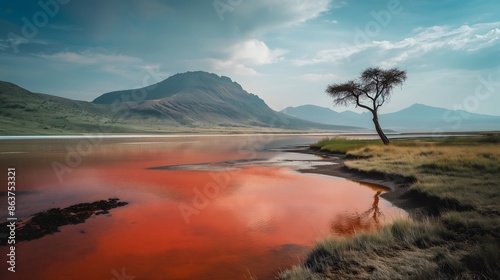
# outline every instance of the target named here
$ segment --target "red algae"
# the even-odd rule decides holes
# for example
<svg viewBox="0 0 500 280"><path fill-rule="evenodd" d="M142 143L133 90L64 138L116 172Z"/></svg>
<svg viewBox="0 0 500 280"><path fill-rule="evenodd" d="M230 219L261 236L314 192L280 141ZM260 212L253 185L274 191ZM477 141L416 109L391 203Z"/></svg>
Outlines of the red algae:
<svg viewBox="0 0 500 280"><path fill-rule="evenodd" d="M21 186L19 190L25 192L19 199L24 216L49 208L66 206L83 201L114 197L131 204L113 210L110 214L91 218L84 224L62 227L61 232L28 242L17 243L18 270L7 279L140 279L249 279L253 277L260 279L271 279L277 272L300 262L316 240L332 234L351 235L356 232L374 230L394 217L406 214L378 197L384 189L334 177L298 173L291 169L261 162L249 162L245 164L234 164L234 168L206 170L174 169L158 170L150 167L177 165L213 163L252 158L271 158L284 153L250 152L238 148L242 139L224 138L228 141L186 141L182 145L171 139L155 144L147 143L143 144L107 143L98 147L59 182L49 164L62 158L59 153L43 152L21 154L9 159L19 170ZM27 165L23 163L34 157L38 158ZM2 267L2 280L7 270ZM3 256L6 248L0 248Z"/></svg>

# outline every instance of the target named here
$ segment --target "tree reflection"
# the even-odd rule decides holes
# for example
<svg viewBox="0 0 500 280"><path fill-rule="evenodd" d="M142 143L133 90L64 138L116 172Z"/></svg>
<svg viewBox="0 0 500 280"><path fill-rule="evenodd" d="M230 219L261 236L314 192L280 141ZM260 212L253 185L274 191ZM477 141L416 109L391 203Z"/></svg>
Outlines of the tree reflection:
<svg viewBox="0 0 500 280"><path fill-rule="evenodd" d="M377 191L374 197L373 203L369 209L361 214L357 212L344 212L337 215L335 219L331 223L331 229L334 234L341 235L352 235L360 231L370 231L378 229L381 225L380 219L385 217L378 207L381 191Z"/></svg>

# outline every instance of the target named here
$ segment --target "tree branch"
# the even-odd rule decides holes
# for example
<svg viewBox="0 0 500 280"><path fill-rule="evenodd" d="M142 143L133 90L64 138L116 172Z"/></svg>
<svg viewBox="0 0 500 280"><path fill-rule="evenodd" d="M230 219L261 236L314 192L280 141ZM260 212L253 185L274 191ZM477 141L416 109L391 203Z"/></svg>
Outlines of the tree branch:
<svg viewBox="0 0 500 280"><path fill-rule="evenodd" d="M406 71L399 70L398 68L383 70L378 67L372 67L363 71L360 77L356 80L351 80L342 84L334 84L327 87L326 92L334 99L334 103L341 105L354 104L371 112L373 116L373 121L377 132L379 136L387 146L390 142L390 141L383 132L378 121L378 110L385 102L389 100L394 86L402 85L406 79ZM367 99L371 100L371 109L369 105L362 104L361 101Z"/></svg>
<svg viewBox="0 0 500 280"><path fill-rule="evenodd" d="M359 100L359 96L357 96L356 101L356 105L358 106L366 109L373 113L374 111L375 110L367 106L360 103Z"/></svg>
<svg viewBox="0 0 500 280"><path fill-rule="evenodd" d="M366 109L375 114L379 108L389 100L393 87L397 85L401 85L406 79L406 72L395 68L384 70L378 67L371 68L367 68L357 80L350 80L345 83L329 85L326 91L333 99L335 105L343 105L354 104L359 107ZM363 99L371 100L371 107L362 103Z"/></svg>

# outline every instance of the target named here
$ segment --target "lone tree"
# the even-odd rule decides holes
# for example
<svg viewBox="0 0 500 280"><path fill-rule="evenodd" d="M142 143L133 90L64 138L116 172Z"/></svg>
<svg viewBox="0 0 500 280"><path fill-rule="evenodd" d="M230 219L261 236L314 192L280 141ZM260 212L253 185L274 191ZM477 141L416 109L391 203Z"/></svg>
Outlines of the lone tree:
<svg viewBox="0 0 500 280"><path fill-rule="evenodd" d="M372 113L375 128L379 136L385 145L389 145L390 141L386 136L380 126L378 118L378 110L385 102L389 100L394 86L402 85L406 79L406 71L400 70L396 68L385 70L378 67L373 68L368 68L362 72L361 77L356 80L350 80L344 83L338 84L332 84L327 87L326 91L334 100L334 104L339 105L345 105L354 104L368 110Z"/></svg>

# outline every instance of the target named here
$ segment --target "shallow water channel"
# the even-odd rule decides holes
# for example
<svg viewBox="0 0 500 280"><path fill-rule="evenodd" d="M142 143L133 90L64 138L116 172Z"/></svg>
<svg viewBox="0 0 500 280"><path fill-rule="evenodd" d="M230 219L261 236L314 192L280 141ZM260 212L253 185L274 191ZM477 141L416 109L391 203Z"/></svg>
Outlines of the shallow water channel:
<svg viewBox="0 0 500 280"><path fill-rule="evenodd" d="M32 214L52 208L116 197L130 204L112 210L106 215L93 216L83 224L62 226L60 232L34 240L16 244L16 274L9 273L5 261L8 247L0 247L0 279L133 279L246 279L271 279L278 272L301 262L317 240L330 235L349 235L361 231L376 230L380 225L406 214L378 196L386 189L334 177L301 173L296 170L322 164L332 164L325 159L311 155L283 152L280 147L316 142L320 137L304 136L255 135L251 136L227 136L126 138L92 139L88 138L4 140L0 141L0 179L3 186L7 185L6 172L9 167L16 167L17 218L25 220ZM6 193L2 190L0 208L7 209ZM0 215L1 223L6 220L8 212L1 210Z"/></svg>

